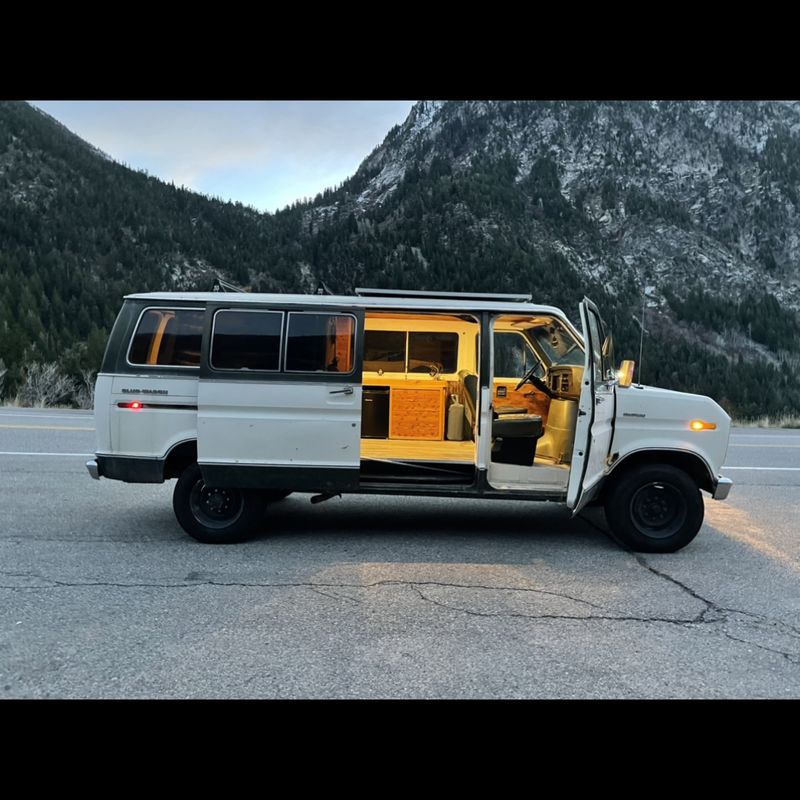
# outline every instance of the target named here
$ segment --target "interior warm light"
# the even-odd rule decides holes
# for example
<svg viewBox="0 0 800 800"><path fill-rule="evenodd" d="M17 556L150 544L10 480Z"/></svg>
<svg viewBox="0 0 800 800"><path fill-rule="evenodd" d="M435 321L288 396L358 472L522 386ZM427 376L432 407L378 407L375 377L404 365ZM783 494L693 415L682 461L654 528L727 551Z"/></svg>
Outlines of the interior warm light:
<svg viewBox="0 0 800 800"><path fill-rule="evenodd" d="M708 430L712 430L716 429L716 424L702 420L692 420L690 423L690 428L695 431Z"/></svg>

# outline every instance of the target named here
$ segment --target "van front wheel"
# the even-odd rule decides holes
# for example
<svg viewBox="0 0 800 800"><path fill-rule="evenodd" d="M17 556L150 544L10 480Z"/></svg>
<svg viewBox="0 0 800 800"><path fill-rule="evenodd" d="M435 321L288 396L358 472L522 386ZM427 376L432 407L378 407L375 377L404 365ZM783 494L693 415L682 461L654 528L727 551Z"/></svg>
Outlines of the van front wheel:
<svg viewBox="0 0 800 800"><path fill-rule="evenodd" d="M199 466L195 463L185 469L178 480L173 493L173 510L182 528L194 538L203 543L220 544L240 542L246 539L264 511L264 501L257 491L209 486L205 483Z"/></svg>
<svg viewBox="0 0 800 800"><path fill-rule="evenodd" d="M636 551L658 553L675 552L693 540L701 527L704 515L704 503L699 489L694 481L688 474L673 466L653 464L639 468L621 477L611 490L605 501L606 517L613 535L621 542Z"/></svg>

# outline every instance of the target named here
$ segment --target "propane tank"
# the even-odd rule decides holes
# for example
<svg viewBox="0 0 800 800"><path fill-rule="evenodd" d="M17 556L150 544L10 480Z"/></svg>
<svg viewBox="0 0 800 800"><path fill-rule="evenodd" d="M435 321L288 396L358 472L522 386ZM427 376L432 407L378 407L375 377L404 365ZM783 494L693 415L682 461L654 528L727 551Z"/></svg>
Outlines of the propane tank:
<svg viewBox="0 0 800 800"><path fill-rule="evenodd" d="M451 403L448 412L446 438L449 440L462 440L464 428L464 406L460 401L456 394L451 394Z"/></svg>

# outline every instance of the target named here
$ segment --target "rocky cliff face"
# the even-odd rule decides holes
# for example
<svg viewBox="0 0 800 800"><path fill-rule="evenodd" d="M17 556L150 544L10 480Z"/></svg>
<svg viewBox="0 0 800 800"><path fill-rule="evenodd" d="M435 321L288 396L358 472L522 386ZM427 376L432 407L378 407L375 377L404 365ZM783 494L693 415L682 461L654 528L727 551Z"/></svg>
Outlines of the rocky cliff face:
<svg viewBox="0 0 800 800"><path fill-rule="evenodd" d="M539 300L573 307L583 293L595 296L617 331L626 356L637 355L642 304L646 307L645 380L720 396L736 412L754 414L797 405L800 377L800 103L788 102L488 102L418 102L404 124L394 129L341 191L319 199L303 213L313 237L323 238L346 219L356 241L380 252L380 259L342 266L318 257L312 272L342 289L357 280L396 286L505 291L530 290ZM773 387L768 398L758 385Z"/></svg>
<svg viewBox="0 0 800 800"><path fill-rule="evenodd" d="M800 103L760 102L423 102L416 105L406 122L366 159L358 175L370 176L349 206L362 216L390 200L411 167L427 171L438 157L447 161L455 175L468 174L477 159L510 156L516 170L515 182L541 209L546 201L531 178L532 173L547 171L571 210L589 229L574 236L566 225L536 226L535 243L562 252L578 270L614 286L617 275L631 274L654 289L649 293L654 302L665 302L659 286L702 286L716 294L731 295L760 286L788 306L800 310Z"/></svg>

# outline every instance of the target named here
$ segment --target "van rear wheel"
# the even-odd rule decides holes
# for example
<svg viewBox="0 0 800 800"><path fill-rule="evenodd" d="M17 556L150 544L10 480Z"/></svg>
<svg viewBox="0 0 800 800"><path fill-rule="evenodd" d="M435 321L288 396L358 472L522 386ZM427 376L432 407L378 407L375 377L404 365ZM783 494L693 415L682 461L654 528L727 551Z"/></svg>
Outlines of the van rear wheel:
<svg viewBox="0 0 800 800"><path fill-rule="evenodd" d="M638 552L664 553L677 551L693 540L701 527L704 516L704 503L699 489L693 479L680 469L664 464L655 464L638 468L621 477L612 488L605 502L606 517L613 535L623 544Z"/></svg>
<svg viewBox="0 0 800 800"><path fill-rule="evenodd" d="M214 544L236 543L246 539L263 513L265 504L264 498L257 491L207 485L203 479L200 467L195 463L185 469L178 480L173 493L173 509L179 523L187 533L200 542Z"/></svg>

